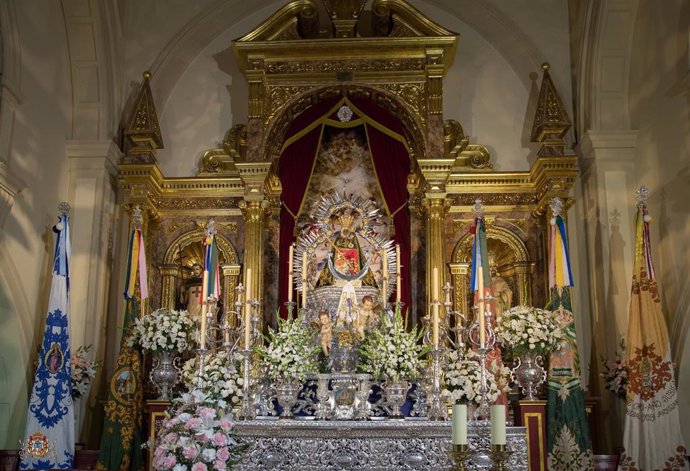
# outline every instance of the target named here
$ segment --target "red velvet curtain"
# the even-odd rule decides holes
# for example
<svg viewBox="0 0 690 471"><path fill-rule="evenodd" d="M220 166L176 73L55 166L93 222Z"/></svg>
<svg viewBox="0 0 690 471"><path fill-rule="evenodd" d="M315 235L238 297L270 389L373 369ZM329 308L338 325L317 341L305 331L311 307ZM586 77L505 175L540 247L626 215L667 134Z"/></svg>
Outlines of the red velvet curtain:
<svg viewBox="0 0 690 471"><path fill-rule="evenodd" d="M357 115L378 124L365 123L370 148L375 169L386 205L391 213L395 230L395 242L401 246L402 282L401 299L405 306L410 307L410 214L407 199L407 178L411 167L409 155L405 146L399 139L404 139L404 132L397 118L371 102L361 99L349 99ZM279 269L279 299L281 303L287 300L287 280L289 247L293 240L295 223L294 217L298 215L310 179L321 137L324 124L318 123L315 127L284 148L279 161L279 176L282 184L280 226ZM286 133L286 142L331 113L338 99L329 99L312 106L295 119ZM287 313L285 307L281 305L281 313L284 318Z"/></svg>
<svg viewBox="0 0 690 471"><path fill-rule="evenodd" d="M279 297L280 309L282 317L287 317L287 310L283 303L287 301L288 293L289 246L293 242L294 236L295 218L298 214L310 179L322 133L323 124L319 124L305 135L293 142L282 151L279 162L279 177L282 185L280 223L279 248ZM319 103L309 108L293 120L286 134L285 140L292 138L303 131L330 111L337 102L337 97Z"/></svg>
<svg viewBox="0 0 690 471"><path fill-rule="evenodd" d="M401 300L408 309L410 305L410 282L411 239L410 228L411 222L408 202L407 179L411 169L411 163L407 148L400 140L396 139L367 121L365 125L375 171L387 206L391 214L395 231L394 239L396 244L400 244L402 286L396 289L401 289ZM388 131L404 137L404 131L398 119L369 101L354 98L350 100L355 107L373 121L384 127Z"/></svg>

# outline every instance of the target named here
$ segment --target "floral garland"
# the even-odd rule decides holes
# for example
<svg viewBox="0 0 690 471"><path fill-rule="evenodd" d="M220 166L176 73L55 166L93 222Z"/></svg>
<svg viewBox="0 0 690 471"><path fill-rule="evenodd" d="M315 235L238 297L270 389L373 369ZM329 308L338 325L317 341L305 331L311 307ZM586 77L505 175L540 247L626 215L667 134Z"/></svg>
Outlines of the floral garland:
<svg viewBox="0 0 690 471"><path fill-rule="evenodd" d="M188 391L203 390L209 399L226 401L231 407L239 404L243 396L242 391L243 379L240 373L239 359L233 356L228 357L227 352L220 350L215 355L207 357L204 367L203 377L199 375L196 358L189 359L182 367L182 380Z"/></svg>
<svg viewBox="0 0 690 471"><path fill-rule="evenodd" d="M137 346L143 349L155 352L167 351L180 353L193 348L196 326L186 310L179 311L164 309L158 309L150 314L141 316L135 320L132 330L132 334L128 341L130 347Z"/></svg>
<svg viewBox="0 0 690 471"><path fill-rule="evenodd" d="M268 346L261 345L255 349L261 358L260 364L269 378L275 381L284 380L290 380L305 381L307 373L319 371L318 356L321 350L316 340L316 332L307 325L301 316L294 319L278 320L278 331L270 330L267 339Z"/></svg>
<svg viewBox="0 0 690 471"><path fill-rule="evenodd" d="M153 469L157 471L201 471L230 469L241 457L244 447L235 440L232 430L234 426L231 415L223 413L227 405L224 401L212 399L201 391L195 390L176 399L166 414L155 442L153 465Z"/></svg>
<svg viewBox="0 0 690 471"><path fill-rule="evenodd" d="M370 374L376 379L385 379L392 382L415 379L420 375L422 364L422 358L430 349L420 344L420 340L423 335L423 330L418 331L416 327L409 331L400 311L396 309L392 321L383 313L380 326L371 330L360 346L359 353L361 360L358 367L360 372Z"/></svg>
<svg viewBox="0 0 690 471"><path fill-rule="evenodd" d="M73 399L79 398L86 394L89 385L96 375L97 368L100 366L100 362L94 361L88 356L92 348L92 344L87 346L81 346L71 355L70 359L72 382L72 388L71 395Z"/></svg>
<svg viewBox="0 0 690 471"><path fill-rule="evenodd" d="M518 357L524 353L531 352L544 355L556 349L565 337L558 319L551 311L527 306L516 306L504 312L496 325L495 331L497 339L505 347L510 347L513 357Z"/></svg>
<svg viewBox="0 0 690 471"><path fill-rule="evenodd" d="M625 354L626 347L623 339L621 339L620 346L622 351L619 355L617 351L614 360L603 360L603 364L605 371L600 374L604 381L606 389L614 393L619 398L625 399L627 393L628 373L627 362Z"/></svg>
<svg viewBox="0 0 690 471"><path fill-rule="evenodd" d="M452 350L447 353L446 358L447 367L445 371L445 387L442 391L442 395L447 398L448 402L453 403L460 401L476 402L481 393L481 370L480 355L474 350L469 349L465 350ZM501 363L494 360L488 362L486 375L488 390L487 397L490 402L495 402L501 393L510 391L509 378L510 370Z"/></svg>

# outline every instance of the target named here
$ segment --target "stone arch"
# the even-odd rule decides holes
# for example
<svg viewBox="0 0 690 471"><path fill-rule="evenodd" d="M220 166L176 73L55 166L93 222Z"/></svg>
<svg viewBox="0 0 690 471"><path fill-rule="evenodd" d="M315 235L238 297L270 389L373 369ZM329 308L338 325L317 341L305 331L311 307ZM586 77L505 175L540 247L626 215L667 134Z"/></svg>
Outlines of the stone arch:
<svg viewBox="0 0 690 471"><path fill-rule="evenodd" d="M264 161L271 161L278 158L285 134L292 120L302 112L322 100L336 96L350 96L367 99L395 116L401 117L400 122L405 132L411 154L411 159L425 156L427 146L426 134L422 125L410 107L398 97L390 93L368 85L360 84L328 86L315 87L296 96L275 113L266 130L262 152Z"/></svg>
<svg viewBox="0 0 690 471"><path fill-rule="evenodd" d="M579 136L583 136L589 129L602 130L630 130L630 69L633 39L637 17L638 0L615 1L588 2L583 22L582 41L577 74L579 78L576 129Z"/></svg>

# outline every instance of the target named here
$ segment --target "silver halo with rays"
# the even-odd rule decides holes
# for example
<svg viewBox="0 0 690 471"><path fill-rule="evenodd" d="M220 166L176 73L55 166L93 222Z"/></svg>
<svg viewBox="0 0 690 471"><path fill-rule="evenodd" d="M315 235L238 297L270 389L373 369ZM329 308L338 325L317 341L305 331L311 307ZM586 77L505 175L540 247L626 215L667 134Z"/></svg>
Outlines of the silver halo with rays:
<svg viewBox="0 0 690 471"><path fill-rule="evenodd" d="M386 251L388 263L388 276L387 291L384 297L389 298L396 286L397 261L394 241L385 238L374 230L373 223L381 216L379 208L371 201L352 194L335 193L327 195L323 195L315 207L310 217L311 223L306 226L297 238L294 254L293 275L296 290L302 292L302 268L305 252L308 260L314 257L317 246L332 239L335 233L329 222L334 215L345 209L353 210L359 215L361 222L354 232L370 244L378 252Z"/></svg>

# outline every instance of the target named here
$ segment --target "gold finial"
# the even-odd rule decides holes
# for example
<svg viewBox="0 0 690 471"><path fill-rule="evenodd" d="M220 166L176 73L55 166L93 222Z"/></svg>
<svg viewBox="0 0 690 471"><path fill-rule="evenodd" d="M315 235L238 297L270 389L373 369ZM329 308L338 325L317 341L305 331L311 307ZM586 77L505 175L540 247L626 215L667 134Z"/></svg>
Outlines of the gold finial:
<svg viewBox="0 0 690 471"><path fill-rule="evenodd" d="M143 72L143 78L147 80L151 78L152 75L150 71L149 72L148 70Z"/></svg>
<svg viewBox="0 0 690 471"><path fill-rule="evenodd" d="M541 68L545 71L546 71L550 70L550 64L547 62L545 62L541 64Z"/></svg>

